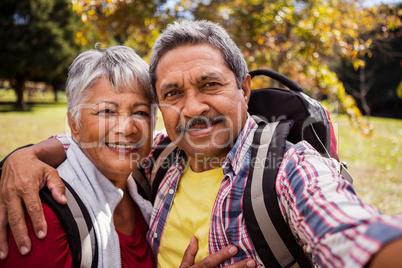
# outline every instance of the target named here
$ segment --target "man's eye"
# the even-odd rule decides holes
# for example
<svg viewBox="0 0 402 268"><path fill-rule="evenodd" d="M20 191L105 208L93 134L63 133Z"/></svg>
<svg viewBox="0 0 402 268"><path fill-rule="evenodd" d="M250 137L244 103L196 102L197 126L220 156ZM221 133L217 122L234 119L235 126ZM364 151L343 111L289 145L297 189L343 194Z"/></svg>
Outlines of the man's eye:
<svg viewBox="0 0 402 268"><path fill-rule="evenodd" d="M222 85L218 82L209 82L203 85L205 86L202 86L206 89L219 89L221 86Z"/></svg>
<svg viewBox="0 0 402 268"><path fill-rule="evenodd" d="M218 85L218 83L216 82L209 82L204 85L206 87L212 87Z"/></svg>
<svg viewBox="0 0 402 268"><path fill-rule="evenodd" d="M165 100L167 98L169 98L173 97L179 94L178 91L174 90L167 92L164 96Z"/></svg>

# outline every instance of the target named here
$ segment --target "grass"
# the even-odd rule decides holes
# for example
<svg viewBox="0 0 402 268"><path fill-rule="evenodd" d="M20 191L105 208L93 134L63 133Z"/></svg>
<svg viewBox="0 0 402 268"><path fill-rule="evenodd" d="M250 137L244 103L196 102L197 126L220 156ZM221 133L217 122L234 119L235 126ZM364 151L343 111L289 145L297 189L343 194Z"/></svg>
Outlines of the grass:
<svg viewBox="0 0 402 268"><path fill-rule="evenodd" d="M349 120L344 116L336 118L333 121L339 135L338 139L339 155L341 159L349 164L349 170L354 178L354 187L357 193L364 201L375 205L380 208L383 213L402 213L402 175L399 168L402 166L402 120L379 118L370 117L370 123L374 125L374 134L370 137L361 136L360 132L350 127Z"/></svg>
<svg viewBox="0 0 402 268"><path fill-rule="evenodd" d="M333 116L332 120L338 137L339 154L341 159L349 164L349 170L354 178L354 187L357 193L363 201L373 204L379 208L382 212L391 214L402 213L402 176L399 169L402 165L402 142L402 120L396 120L380 118L371 118L370 120L375 129L372 137L363 137L358 130L352 129L346 116ZM4 157L15 148L30 143L36 143L54 134L63 133L70 131L66 122L66 112L65 103L61 102L56 104L49 101L48 103L42 101L42 104L31 105L31 110L27 112L0 112L0 159ZM164 127L160 119L156 129ZM0 101L3 100L0 94ZM0 111L2 106L0 102Z"/></svg>
<svg viewBox="0 0 402 268"><path fill-rule="evenodd" d="M54 134L70 132L68 126L66 123L66 109L65 105L61 105L42 104L40 105L36 105L28 112L0 112L0 129L2 130L0 133L0 158L2 158L13 149L25 144L36 143L45 139Z"/></svg>

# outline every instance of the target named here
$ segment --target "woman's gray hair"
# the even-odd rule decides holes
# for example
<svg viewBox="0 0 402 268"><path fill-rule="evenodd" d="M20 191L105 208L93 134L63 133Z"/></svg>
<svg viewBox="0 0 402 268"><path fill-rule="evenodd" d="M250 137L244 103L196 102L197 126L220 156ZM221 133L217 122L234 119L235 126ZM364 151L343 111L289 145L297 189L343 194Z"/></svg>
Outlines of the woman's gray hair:
<svg viewBox="0 0 402 268"><path fill-rule="evenodd" d="M98 45L93 49L82 53L77 56L69 68L68 76L66 84L67 106L73 116L79 123L82 105L85 102L88 90L102 78L105 77L109 80L112 86L116 91L121 92L125 89L130 89L138 93L137 80L141 85L152 104L155 99L151 86L149 72L149 66L142 58L137 55L133 49L123 46L115 46L104 49L100 49Z"/></svg>
<svg viewBox="0 0 402 268"><path fill-rule="evenodd" d="M156 91L155 84L157 79L156 74L157 65L162 56L168 52L180 46L193 45L207 44L221 51L222 56L228 68L234 72L238 88L241 88L241 84L248 72L247 64L240 50L222 27L212 22L204 20L199 20L197 21L187 21L175 22L167 27L154 43L153 49L150 62L150 73L153 91L156 97Z"/></svg>

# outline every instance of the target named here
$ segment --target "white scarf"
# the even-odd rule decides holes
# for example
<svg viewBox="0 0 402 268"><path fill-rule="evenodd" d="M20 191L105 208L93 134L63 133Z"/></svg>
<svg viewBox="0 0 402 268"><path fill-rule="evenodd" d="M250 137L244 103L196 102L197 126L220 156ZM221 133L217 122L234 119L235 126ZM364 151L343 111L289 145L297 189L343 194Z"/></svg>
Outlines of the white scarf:
<svg viewBox="0 0 402 268"><path fill-rule="evenodd" d="M67 158L57 169L61 178L68 182L76 192L88 210L91 217L98 242L99 267L115 267L121 264L119 240L113 221L113 214L116 207L123 198L123 191L113 185L109 179L104 176L86 156L72 139L67 154ZM133 178L129 176L127 187L130 195L139 207L148 225L152 209L152 204L148 201L143 199L138 193L136 184Z"/></svg>

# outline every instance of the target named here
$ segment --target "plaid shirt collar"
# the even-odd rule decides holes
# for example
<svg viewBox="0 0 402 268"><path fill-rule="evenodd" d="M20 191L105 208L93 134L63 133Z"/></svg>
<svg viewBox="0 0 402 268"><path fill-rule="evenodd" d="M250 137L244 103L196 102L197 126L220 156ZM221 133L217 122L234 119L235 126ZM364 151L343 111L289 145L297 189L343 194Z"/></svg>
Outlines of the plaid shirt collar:
<svg viewBox="0 0 402 268"><path fill-rule="evenodd" d="M228 154L226 159L222 167L225 173L231 169L236 177L237 176L243 165L249 149L252 144L254 135L249 134L253 134L257 127L255 120L248 114L248 117L243 129L240 133L232 149Z"/></svg>

